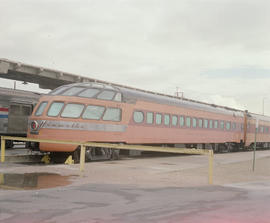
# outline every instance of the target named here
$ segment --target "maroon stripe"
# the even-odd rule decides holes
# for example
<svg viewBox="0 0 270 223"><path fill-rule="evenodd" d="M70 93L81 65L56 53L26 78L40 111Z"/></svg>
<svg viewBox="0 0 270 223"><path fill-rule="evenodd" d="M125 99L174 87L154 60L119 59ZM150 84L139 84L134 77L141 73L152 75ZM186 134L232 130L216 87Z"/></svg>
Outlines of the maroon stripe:
<svg viewBox="0 0 270 223"><path fill-rule="evenodd" d="M8 112L9 109L7 108L1 108L0 106L0 111L3 111Z"/></svg>

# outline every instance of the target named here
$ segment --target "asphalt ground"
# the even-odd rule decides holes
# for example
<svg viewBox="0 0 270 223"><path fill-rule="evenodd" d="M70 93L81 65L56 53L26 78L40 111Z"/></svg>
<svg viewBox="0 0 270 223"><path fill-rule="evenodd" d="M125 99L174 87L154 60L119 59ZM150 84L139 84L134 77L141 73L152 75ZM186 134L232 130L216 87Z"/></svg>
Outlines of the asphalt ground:
<svg viewBox="0 0 270 223"><path fill-rule="evenodd" d="M257 158L255 172L252 171L252 152L221 154L215 155L214 168L214 185L208 185L207 180L208 161L206 156L174 156L147 158L126 159L113 161L86 163L84 175L80 175L78 164L72 165L49 165L33 164L29 165L10 163L0 164L0 173L2 173L2 182L10 178L11 182L0 189L0 223L27 222L42 222L47 223L62 222L125 223L149 222L220 223L230 222L237 223L270 223L270 212L268 211L270 203L270 151L260 151L255 154ZM14 183L14 177L20 179L19 183Z"/></svg>

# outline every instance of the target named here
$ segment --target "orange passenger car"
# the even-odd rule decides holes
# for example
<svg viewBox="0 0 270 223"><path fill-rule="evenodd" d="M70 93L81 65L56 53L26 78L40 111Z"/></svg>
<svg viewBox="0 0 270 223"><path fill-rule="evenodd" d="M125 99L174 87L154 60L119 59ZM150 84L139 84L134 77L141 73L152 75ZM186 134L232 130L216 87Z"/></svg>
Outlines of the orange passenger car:
<svg viewBox="0 0 270 223"><path fill-rule="evenodd" d="M254 121L259 118L258 142L265 143L270 142L270 120L268 117L255 115L243 111L220 106L213 105L191 100L124 87L92 82L94 83L80 83L62 86L56 89L47 95L42 96L29 121L29 127L28 136L32 138L75 141L94 142L102 142L136 144L153 145L164 145L199 148L211 148L216 151L221 151L236 150L252 144L255 132ZM71 145L51 144L47 143L40 143L40 150L51 152L72 152L78 147ZM92 148L87 148L90 152Z"/></svg>

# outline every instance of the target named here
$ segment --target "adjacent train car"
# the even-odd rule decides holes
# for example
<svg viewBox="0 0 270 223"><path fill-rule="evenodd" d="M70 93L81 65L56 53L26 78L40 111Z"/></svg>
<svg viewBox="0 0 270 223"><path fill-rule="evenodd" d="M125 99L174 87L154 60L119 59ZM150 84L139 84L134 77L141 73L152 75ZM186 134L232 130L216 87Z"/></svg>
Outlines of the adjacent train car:
<svg viewBox="0 0 270 223"><path fill-rule="evenodd" d="M7 88L0 88L0 135L16 136L27 137L28 122L28 118L31 114L35 105L36 105L41 95L36 93L26 91L9 89ZM8 148L13 146L13 142L7 139L6 144Z"/></svg>
<svg viewBox="0 0 270 223"><path fill-rule="evenodd" d="M269 130L270 126L269 118L264 116L260 116L243 111L181 98L117 86L98 83L80 83L62 86L53 91L48 95L42 96L37 107L35 108L31 117L28 136L32 138L47 139L80 141L103 142L151 145L164 145L178 147L211 148L216 151L227 151L236 150L248 146L254 142L254 120L260 119L260 124L259 129L263 129L258 135L258 142L265 143L270 142L270 134ZM72 145L64 145L44 143L40 143L40 150L51 152L74 152L77 147ZM87 148L89 159L93 158L93 154L94 148ZM108 153L108 151L102 151L103 155Z"/></svg>

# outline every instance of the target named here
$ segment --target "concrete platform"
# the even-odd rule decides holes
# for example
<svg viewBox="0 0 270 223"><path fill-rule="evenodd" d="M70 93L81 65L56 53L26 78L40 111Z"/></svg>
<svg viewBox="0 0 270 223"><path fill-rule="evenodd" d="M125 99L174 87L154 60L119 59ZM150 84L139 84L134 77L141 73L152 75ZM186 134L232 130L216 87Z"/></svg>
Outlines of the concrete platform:
<svg viewBox="0 0 270 223"><path fill-rule="evenodd" d="M50 189L38 189L42 182L34 181L37 187L8 190L0 189L0 222L27 222L31 223L38 222L50 223L55 222L90 222L101 223L105 222L124 223L148 222L193 223L223 223L227 222L240 223L264 223L269 222L270 188L270 151L259 151L257 157L255 173L251 171L252 163L252 152L241 153L219 154L215 156L214 171L214 186L207 185L207 156L179 156L136 159L128 159L113 161L87 163L82 177L79 173L79 165L26 165L10 163L0 164L0 173L50 173L59 174L61 179L58 188L56 184ZM49 185L59 178L50 174L50 178L40 178Z"/></svg>

